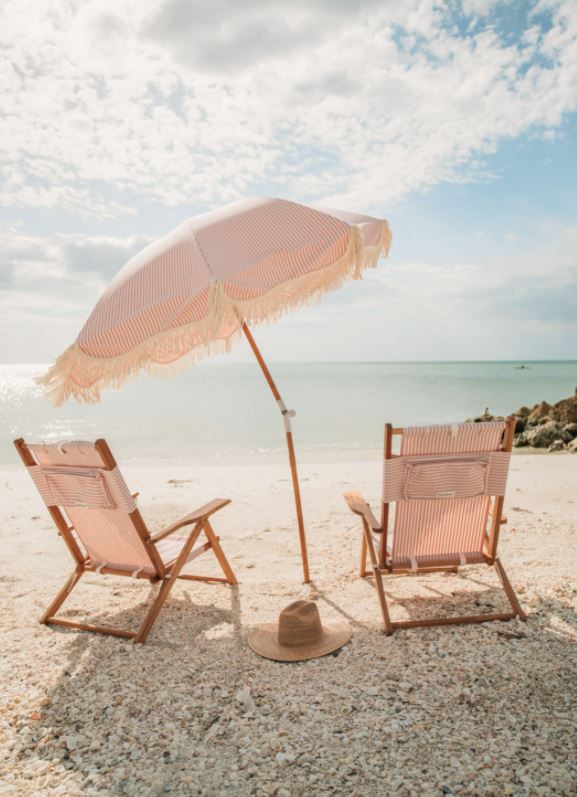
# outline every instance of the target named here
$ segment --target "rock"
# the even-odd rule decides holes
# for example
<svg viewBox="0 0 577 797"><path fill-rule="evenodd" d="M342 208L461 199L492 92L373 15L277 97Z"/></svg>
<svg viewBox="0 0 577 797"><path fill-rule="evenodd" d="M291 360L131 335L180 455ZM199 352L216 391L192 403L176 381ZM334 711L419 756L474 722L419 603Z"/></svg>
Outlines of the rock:
<svg viewBox="0 0 577 797"><path fill-rule="evenodd" d="M529 415L527 419L528 424L532 425L536 423L540 420L546 416L548 416L552 408L547 402L544 401L539 404L534 406Z"/></svg>
<svg viewBox="0 0 577 797"><path fill-rule="evenodd" d="M524 433L528 444L536 448L547 448L558 438L560 429L556 423L550 420L545 423L536 426Z"/></svg>
<svg viewBox="0 0 577 797"><path fill-rule="evenodd" d="M236 692L235 699L241 704L246 712L251 712L255 710L255 704L253 699L251 693L250 687L245 687Z"/></svg>
<svg viewBox="0 0 577 797"><path fill-rule="evenodd" d="M552 405L545 401L539 403L530 408L526 406L521 407L513 413L515 420L515 428L514 447L523 447L546 448L551 452L564 450L573 440L577 439L577 388L574 396L564 399ZM489 408L485 408L484 412L476 417L467 419L470 422L497 421L505 419L501 416L495 416L489 412Z"/></svg>
<svg viewBox="0 0 577 797"><path fill-rule="evenodd" d="M567 446L567 450L568 450L572 453L577 453L577 438L574 438Z"/></svg>
<svg viewBox="0 0 577 797"><path fill-rule="evenodd" d="M496 416L490 413L488 406L481 415L468 420L478 423L479 422L495 421L504 420L504 416Z"/></svg>
<svg viewBox="0 0 577 797"><path fill-rule="evenodd" d="M522 417L516 414L515 415L516 419L515 430L515 434L520 434L525 430L526 424L526 417Z"/></svg>
<svg viewBox="0 0 577 797"><path fill-rule="evenodd" d="M576 387L575 396L559 401L553 406L551 414L555 419L564 423L577 423L577 389Z"/></svg>

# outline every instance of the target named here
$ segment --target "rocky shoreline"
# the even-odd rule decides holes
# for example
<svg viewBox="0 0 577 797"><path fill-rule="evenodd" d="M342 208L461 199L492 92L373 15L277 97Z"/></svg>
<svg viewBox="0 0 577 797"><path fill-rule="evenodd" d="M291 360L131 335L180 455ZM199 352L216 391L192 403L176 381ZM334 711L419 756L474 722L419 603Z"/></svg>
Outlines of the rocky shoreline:
<svg viewBox="0 0 577 797"><path fill-rule="evenodd" d="M514 446L519 448L526 447L545 449L550 452L567 451L577 454L577 387L574 395L551 405L544 401L535 405L531 408L524 406L512 413L516 419ZM493 420L503 420L503 416L494 416L486 409L483 414L470 420L477 422Z"/></svg>

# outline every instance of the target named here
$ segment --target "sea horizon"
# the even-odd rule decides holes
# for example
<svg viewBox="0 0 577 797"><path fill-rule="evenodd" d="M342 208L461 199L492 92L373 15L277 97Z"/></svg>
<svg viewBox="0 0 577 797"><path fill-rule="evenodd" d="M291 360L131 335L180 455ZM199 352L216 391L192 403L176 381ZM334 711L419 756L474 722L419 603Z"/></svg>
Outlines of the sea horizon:
<svg viewBox="0 0 577 797"><path fill-rule="evenodd" d="M577 363L577 359L559 358L546 358L538 359L520 358L498 359L430 359L420 360L416 359L390 360L278 360L267 358L268 365L360 365L383 364L464 364L503 363L518 364L529 363L533 364L544 363L565 363L572 364ZM27 366L48 367L52 364L50 360L44 362L34 361L19 361L15 362L0 362L0 367L7 366ZM215 366L224 364L223 355L218 355L198 362L192 368L208 366ZM252 360L248 359L243 361L235 360L227 363L227 365L252 365Z"/></svg>
<svg viewBox="0 0 577 797"><path fill-rule="evenodd" d="M127 382L118 390L106 389L97 404L80 404L73 400L60 407L52 407L35 379L47 366L43 363L0 364L0 465L13 465L18 462L11 443L15 437L51 441L106 437L121 458L151 464L270 464L286 460L283 426L275 403L256 363L220 361L204 361L172 378L155 378L143 373ZM461 421L482 414L487 407L495 415L508 415L522 406L531 406L543 400L552 403L575 394L577 383L577 360L525 360L329 362L270 362L271 370L287 406L296 410L293 426L298 459L303 462L359 461L381 455L383 424L408 425Z"/></svg>

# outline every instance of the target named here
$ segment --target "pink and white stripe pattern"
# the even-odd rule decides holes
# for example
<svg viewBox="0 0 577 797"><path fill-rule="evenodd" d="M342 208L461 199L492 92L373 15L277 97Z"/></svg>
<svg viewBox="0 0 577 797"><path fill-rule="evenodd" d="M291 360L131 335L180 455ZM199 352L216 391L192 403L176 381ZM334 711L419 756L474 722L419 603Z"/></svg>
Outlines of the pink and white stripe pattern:
<svg viewBox="0 0 577 797"><path fill-rule="evenodd" d="M29 472L47 506L73 507L78 506L95 509L120 509L126 512L132 512L137 507L118 468L109 471L86 467L67 467L58 465L50 467L42 466L30 466Z"/></svg>
<svg viewBox="0 0 577 797"><path fill-rule="evenodd" d="M510 458L509 452L499 452L417 456L405 457L400 456L385 460L384 475L383 500L389 502L404 500L467 497L482 495L501 496L505 494Z"/></svg>
<svg viewBox="0 0 577 797"><path fill-rule="evenodd" d="M58 506L67 516L77 542L86 554L89 564L96 567L104 566L133 573L157 575L157 571L129 514L136 509L135 503L118 467L108 471L94 443L81 441L52 444L32 444L27 446L37 463L27 468L47 506ZM176 537L158 542L157 550L165 566L170 566L181 552L185 538ZM194 558L198 548L191 552L189 559Z"/></svg>
<svg viewBox="0 0 577 797"><path fill-rule="evenodd" d="M436 483L442 487L448 485L447 490L457 492L464 475L449 474L446 479L440 477L438 471L425 487L424 496L404 498L396 503L390 556L393 566L412 567L432 565L439 561L453 561L457 564L466 562L473 563L483 561L483 546L491 495L504 493L509 457L496 456L493 483L500 491L493 494L485 473L485 488L478 494L460 496L427 498L426 493L434 489ZM452 455L446 466L466 462L468 457L471 463L490 462L492 452L499 452L506 426L503 422L489 423L472 423L408 428L403 431L399 457L411 460L429 457L437 462L440 455ZM465 479L466 489L471 490L471 484L481 486L481 473L469 473ZM383 496L387 496L389 488L385 469ZM392 469L387 465L389 475Z"/></svg>
<svg viewBox="0 0 577 797"><path fill-rule="evenodd" d="M239 201L220 210L192 218L136 255L120 270L98 302L74 344L65 351L42 380L57 404L72 395L79 399L98 400L101 386L118 385L128 376L142 368L155 372L183 360L184 355L201 356L222 345L226 348L245 322L254 323L273 319L339 285L347 277L358 278L365 267L375 266L379 256L388 252L390 233L386 221L347 212L317 209L284 200L268 198Z"/></svg>

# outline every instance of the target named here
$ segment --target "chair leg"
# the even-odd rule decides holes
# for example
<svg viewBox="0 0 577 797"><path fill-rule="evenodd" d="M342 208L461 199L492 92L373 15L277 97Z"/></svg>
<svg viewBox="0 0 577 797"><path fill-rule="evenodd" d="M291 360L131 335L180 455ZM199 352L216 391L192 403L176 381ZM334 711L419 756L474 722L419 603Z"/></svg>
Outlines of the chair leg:
<svg viewBox="0 0 577 797"><path fill-rule="evenodd" d="M494 566L498 574L507 597L516 615L522 620L526 620L526 615L519 603L518 599L505 571L502 564L498 558L495 558L494 562Z"/></svg>
<svg viewBox="0 0 577 797"><path fill-rule="evenodd" d="M63 587L58 593L51 603L43 613L39 619L39 622L46 625L58 610L70 594L83 574L85 569L78 567L70 576Z"/></svg>
<svg viewBox="0 0 577 797"><path fill-rule="evenodd" d="M207 520L204 527L204 531L214 551L216 557L230 585L235 586L238 584L236 577L228 561L220 544L219 539L216 535L209 521Z"/></svg>
<svg viewBox="0 0 577 797"><path fill-rule="evenodd" d="M373 568L378 597L385 628L386 635L393 635L394 628L391 622L385 595L381 571L378 566L374 566Z"/></svg>
<svg viewBox="0 0 577 797"><path fill-rule="evenodd" d="M155 621L175 582L175 578L169 576L164 579L157 595L145 617L134 639L134 643L144 643L146 640Z"/></svg>
<svg viewBox="0 0 577 797"><path fill-rule="evenodd" d="M361 533L361 550L360 567L359 572L360 578L364 578L366 576L367 572L366 566L367 562L367 545L364 530L364 528Z"/></svg>
<svg viewBox="0 0 577 797"><path fill-rule="evenodd" d="M392 635L394 630L388 610L381 571L368 523L363 518L363 537L365 541L365 549L368 550L373 568L374 577L385 630L386 635Z"/></svg>
<svg viewBox="0 0 577 797"><path fill-rule="evenodd" d="M206 523L206 519L202 519L196 523L180 553L170 572L164 579L157 596L146 615L134 639L134 643L144 643L161 609L177 579L180 571L185 563L188 556Z"/></svg>

